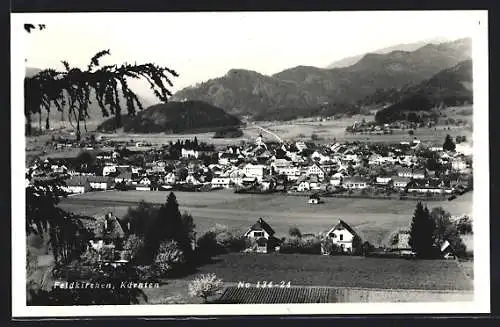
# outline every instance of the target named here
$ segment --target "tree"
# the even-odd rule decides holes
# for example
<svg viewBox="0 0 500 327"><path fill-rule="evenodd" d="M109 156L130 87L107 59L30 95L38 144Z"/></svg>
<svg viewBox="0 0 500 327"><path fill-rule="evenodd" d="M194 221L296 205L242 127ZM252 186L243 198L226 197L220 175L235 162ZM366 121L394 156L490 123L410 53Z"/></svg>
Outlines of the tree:
<svg viewBox="0 0 500 327"><path fill-rule="evenodd" d="M294 227L290 227L289 231L289 235L293 237L299 237L299 239L302 235L299 229L300 228Z"/></svg>
<svg viewBox="0 0 500 327"><path fill-rule="evenodd" d="M104 117L108 117L111 112L115 117L116 128L122 127L121 116L123 107L120 100L120 92L125 100L125 104L129 115L134 116L137 108L143 110L142 105L137 96L129 87L128 79L146 79L154 93L161 101L166 102L168 97L172 95L166 85L173 86L170 77L178 77L177 72L166 67L162 67L149 63L137 65L128 64L100 66L99 60L103 57L110 54L110 50L102 50L94 55L86 69L71 67L67 61L62 61L65 71L61 72L54 69L46 69L31 77L25 77L24 83L25 97L25 106L24 110L26 121L26 131L29 136L32 132L31 128L32 116L38 114L40 120L39 124L41 130L41 115L43 111L47 111L46 128L49 129L49 111L54 108L62 113L67 109L67 115L71 124L76 123L76 137L78 142L81 137L80 125L83 121L86 130L86 120L89 116L88 109L93 97L100 108ZM25 28L29 33L34 26L26 23Z"/></svg>
<svg viewBox="0 0 500 327"><path fill-rule="evenodd" d="M443 209L442 207L433 208L430 214L435 226L434 233L434 246L439 249L445 241L449 242L456 255L460 256L466 253L466 247L461 238L458 230L456 225L451 222L451 214Z"/></svg>
<svg viewBox="0 0 500 327"><path fill-rule="evenodd" d="M222 290L223 283L221 279L219 279L215 274L211 273L209 274L205 274L198 277L191 281L188 285L188 291L189 295L193 297L197 297L202 298L203 302L207 302L208 298L215 295L219 294Z"/></svg>
<svg viewBox="0 0 500 327"><path fill-rule="evenodd" d="M176 241L171 240L171 241L162 242L160 245L156 255L154 263L158 270L160 276L165 276L170 273L174 272L178 272L186 263L186 259L184 253Z"/></svg>
<svg viewBox="0 0 500 327"><path fill-rule="evenodd" d="M447 134L445 138L444 144L443 145L443 149L446 151L455 151L456 146L453 140L449 134Z"/></svg>
<svg viewBox="0 0 500 327"><path fill-rule="evenodd" d="M145 236L151 224L155 221L158 215L159 208L150 203L148 203L142 200L137 207L129 207L127 212L121 221L122 225L126 226L130 225L130 233L140 236Z"/></svg>
<svg viewBox="0 0 500 327"><path fill-rule="evenodd" d="M428 258L433 256L434 252L434 223L430 216L428 208L423 206L421 202L418 202L415 210L411 224L410 233L409 244L414 251L416 252L418 257L424 258Z"/></svg>
<svg viewBox="0 0 500 327"><path fill-rule="evenodd" d="M146 246L149 252L154 256L159 248L161 242L173 240L177 242L181 250L186 254L191 251L191 244L190 233L187 227L183 225L183 219L174 193L171 191L165 204L160 207L157 217L149 227L146 239ZM192 218L185 217L184 221L189 222L193 227Z"/></svg>

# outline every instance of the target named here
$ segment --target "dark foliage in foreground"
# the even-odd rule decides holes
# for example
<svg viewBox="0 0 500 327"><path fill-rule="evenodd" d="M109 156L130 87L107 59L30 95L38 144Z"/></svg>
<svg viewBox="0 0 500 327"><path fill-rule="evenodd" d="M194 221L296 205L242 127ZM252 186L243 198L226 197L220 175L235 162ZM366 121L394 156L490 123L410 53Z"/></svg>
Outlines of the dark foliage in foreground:
<svg viewBox="0 0 500 327"><path fill-rule="evenodd" d="M24 84L24 92L26 127L27 134L31 136L32 116L37 113L40 120L42 111L47 111L47 118L45 124L47 130L50 125L49 112L55 107L57 111L62 112L66 110L71 124L75 123L77 140L81 138L80 124L89 118L89 106L94 100L98 104L104 117L114 114L114 122L117 127L122 127L122 111L126 108L129 116L135 115L136 109L143 110L142 104L137 96L129 87L128 83L129 79L146 79L154 93L161 101L166 102L168 97L172 95L167 86L174 86L169 78L179 76L175 71L165 67L160 67L151 63L137 65L126 64L100 66L100 60L105 56L110 54L110 50L104 50L97 53L92 57L88 66L85 70L73 67L66 61L62 61L66 71L57 71L53 69L46 69L30 77L25 77ZM121 103L120 98L125 99L125 103ZM39 121L40 129L42 128L41 120Z"/></svg>

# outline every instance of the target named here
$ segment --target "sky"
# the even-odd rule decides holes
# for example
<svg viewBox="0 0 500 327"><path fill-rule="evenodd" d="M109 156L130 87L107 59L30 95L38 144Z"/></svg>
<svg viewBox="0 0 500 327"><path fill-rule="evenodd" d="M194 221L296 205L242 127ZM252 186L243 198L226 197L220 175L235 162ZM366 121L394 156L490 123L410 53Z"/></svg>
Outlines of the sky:
<svg viewBox="0 0 500 327"><path fill-rule="evenodd" d="M253 70L268 75L299 65L324 67L333 62L346 57L365 53L397 44L408 43L437 38L454 39L471 36L479 21L474 11L433 11L405 12L390 11L386 12L260 12L188 13L89 13L13 14L12 25L13 33L24 41L26 52L26 66L41 68L63 68L60 60L66 60L73 66L86 67L91 57L100 50L110 49L111 54L102 64L140 63L151 62L174 69L180 76L174 79L173 91L226 74L229 69L236 68ZM46 24L46 30L29 33L22 31L22 23ZM135 83L141 95L147 94L147 84Z"/></svg>

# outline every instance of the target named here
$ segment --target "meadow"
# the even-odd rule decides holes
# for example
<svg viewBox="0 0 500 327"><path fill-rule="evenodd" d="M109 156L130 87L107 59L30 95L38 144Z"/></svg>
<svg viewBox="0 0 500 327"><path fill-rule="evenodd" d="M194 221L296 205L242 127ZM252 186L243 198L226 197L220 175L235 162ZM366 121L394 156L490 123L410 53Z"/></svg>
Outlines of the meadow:
<svg viewBox="0 0 500 327"><path fill-rule="evenodd" d="M260 216L273 227L278 237L287 235L290 226L296 226L304 233L316 233L326 231L341 219L355 228L362 238L376 245L385 245L390 235L395 231L402 228L408 228L417 201L405 200L359 199L347 198L325 198L323 204L311 205L307 203L308 197L290 196L279 194L237 194L227 190L208 192L175 192L181 211L188 211L193 217L198 235L217 224L222 224L239 231L246 231ZM158 204L165 203L168 192L138 191L109 191L105 192L95 192L72 196L62 200L60 207L71 212L88 215L100 214L111 211L119 217L124 216L129 208L136 206L141 200ZM428 203L429 208L441 206L453 215L472 214L472 191L452 201L433 201Z"/></svg>

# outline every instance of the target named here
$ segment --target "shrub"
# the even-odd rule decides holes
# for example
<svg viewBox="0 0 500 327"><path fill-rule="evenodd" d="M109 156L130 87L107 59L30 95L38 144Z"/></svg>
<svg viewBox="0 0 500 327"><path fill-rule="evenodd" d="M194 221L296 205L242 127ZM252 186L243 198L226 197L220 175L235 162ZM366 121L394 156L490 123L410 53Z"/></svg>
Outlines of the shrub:
<svg viewBox="0 0 500 327"><path fill-rule="evenodd" d="M336 255L342 253L342 250L338 245L334 243L332 239L328 237L325 237L321 242L321 253L327 255Z"/></svg>
<svg viewBox="0 0 500 327"><path fill-rule="evenodd" d="M302 238L296 237L289 237L284 240L280 246L280 253L288 253L309 254L321 254L321 240L317 237Z"/></svg>
<svg viewBox="0 0 500 327"><path fill-rule="evenodd" d="M217 224L217 225L206 232L197 240L197 250L199 255L205 258L207 258L224 253L233 252L240 252L246 248L245 238L237 232L228 230L226 226Z"/></svg>
<svg viewBox="0 0 500 327"><path fill-rule="evenodd" d="M137 276L138 276L139 280L148 281L156 281L159 276L159 272L156 266L154 265L140 265L135 267Z"/></svg>
<svg viewBox="0 0 500 327"><path fill-rule="evenodd" d="M34 272L35 272L38 266L38 261L37 256L30 251L28 247L27 251L26 260L26 270L27 276L28 276Z"/></svg>
<svg viewBox="0 0 500 327"><path fill-rule="evenodd" d="M456 223L456 227L460 235L468 234L472 234L473 232L472 220L467 216L465 215L457 220Z"/></svg>
<svg viewBox="0 0 500 327"><path fill-rule="evenodd" d="M133 234L129 235L125 242L124 247L125 250L127 251L130 258L130 262L137 258L138 255L140 254L144 247L144 238Z"/></svg>
<svg viewBox="0 0 500 327"><path fill-rule="evenodd" d="M99 252L91 247L89 247L82 255L80 261L81 259L81 263L85 265L93 266L98 264L100 257L100 256Z"/></svg>
<svg viewBox="0 0 500 327"><path fill-rule="evenodd" d="M214 296L221 293L223 284L222 280L218 278L215 274L209 273L211 274L202 275L198 277L191 281L188 285L188 292L190 296L194 297L198 297L202 299L205 303L209 297Z"/></svg>
<svg viewBox="0 0 500 327"><path fill-rule="evenodd" d="M171 273L177 272L184 266L186 262L185 257L183 252L180 248L177 242L173 241L168 241L161 243L154 261L157 271L158 269L159 276L165 276Z"/></svg>

